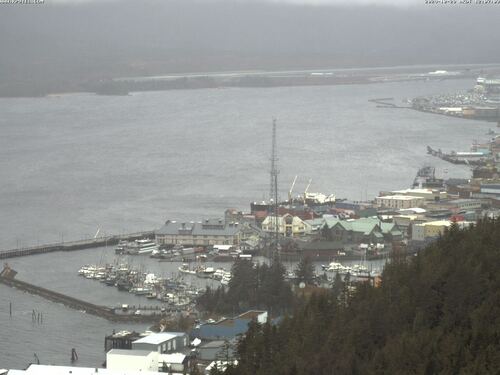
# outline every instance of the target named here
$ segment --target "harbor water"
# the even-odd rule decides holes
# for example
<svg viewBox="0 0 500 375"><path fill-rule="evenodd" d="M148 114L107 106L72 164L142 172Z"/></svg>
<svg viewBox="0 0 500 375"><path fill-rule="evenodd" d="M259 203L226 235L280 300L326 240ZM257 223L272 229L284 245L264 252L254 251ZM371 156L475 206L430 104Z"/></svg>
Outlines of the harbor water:
<svg viewBox="0 0 500 375"><path fill-rule="evenodd" d="M42 98L0 99L0 249L93 237L99 227L101 234L116 234L159 228L166 219L195 220L221 215L228 206L248 211L250 201L268 197L271 118L278 118L278 147L281 196L285 197L294 176L299 175L295 193L303 191L309 178L313 179L310 189L356 200L373 198L380 191L406 188L411 184L418 168L425 164L433 164L441 177L468 177L468 167L451 165L426 155L426 144L445 150L468 150L473 139L486 140L490 123L458 119L402 109L378 108L368 99L392 96L399 105L404 98L470 89L474 80L449 80L318 87L208 89L137 93L121 97L74 94ZM80 355L78 365L100 366L104 359L104 335L115 329L144 330L147 325L117 324L0 285L0 368L23 368L37 356L42 363L69 364L71 347ZM20 279L95 303L107 305L154 303L76 275L82 265L114 258L112 248L102 248L63 253L52 253L8 260ZM133 261L137 267L166 276L174 274L179 264L151 260L147 257L136 257ZM43 324L32 322L32 310L43 313ZM9 314L10 301L13 313Z"/></svg>

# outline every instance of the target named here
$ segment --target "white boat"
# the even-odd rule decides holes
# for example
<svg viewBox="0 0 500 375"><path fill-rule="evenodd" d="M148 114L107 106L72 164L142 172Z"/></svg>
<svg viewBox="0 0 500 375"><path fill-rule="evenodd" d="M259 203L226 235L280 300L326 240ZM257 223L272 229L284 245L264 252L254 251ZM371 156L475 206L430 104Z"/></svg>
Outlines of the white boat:
<svg viewBox="0 0 500 375"><path fill-rule="evenodd" d="M196 271L189 269L189 266L186 262L179 267L178 268L179 272L187 274L196 275Z"/></svg>
<svg viewBox="0 0 500 375"><path fill-rule="evenodd" d="M198 277L205 278L210 278L214 274L215 270L213 267L199 267L196 272L196 274Z"/></svg>
<svg viewBox="0 0 500 375"><path fill-rule="evenodd" d="M124 240L120 240L116 248L115 249L115 253L118 254L124 254L125 252L126 247L128 244L128 242Z"/></svg>
<svg viewBox="0 0 500 375"><path fill-rule="evenodd" d="M224 285L228 285L232 277L232 276L231 272L225 272L223 276L222 275L221 284Z"/></svg>
<svg viewBox="0 0 500 375"><path fill-rule="evenodd" d="M226 272L223 268L219 268L213 273L212 278L216 280L222 280Z"/></svg>
<svg viewBox="0 0 500 375"><path fill-rule="evenodd" d="M136 286L131 289L130 288L130 293L132 293L138 295L147 295L153 293L153 289L148 287L140 286Z"/></svg>
<svg viewBox="0 0 500 375"><path fill-rule="evenodd" d="M347 266L343 266L342 264L335 262L331 262L327 268L326 271L329 272L337 273L342 275L343 274L352 273L352 269L351 268Z"/></svg>

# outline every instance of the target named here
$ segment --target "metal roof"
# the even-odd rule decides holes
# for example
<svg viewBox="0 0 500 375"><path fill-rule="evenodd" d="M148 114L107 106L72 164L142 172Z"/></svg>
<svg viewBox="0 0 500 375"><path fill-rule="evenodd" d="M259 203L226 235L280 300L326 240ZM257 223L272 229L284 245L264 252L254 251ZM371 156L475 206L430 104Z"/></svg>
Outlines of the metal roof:
<svg viewBox="0 0 500 375"><path fill-rule="evenodd" d="M155 345L159 345L176 337L187 335L183 332L162 332L160 333L154 333L137 340L133 342L133 344L142 343Z"/></svg>
<svg viewBox="0 0 500 375"><path fill-rule="evenodd" d="M143 357L148 356L151 352L152 351L147 350L143 350L123 349L112 349L106 354L120 355L135 356L139 356Z"/></svg>
<svg viewBox="0 0 500 375"><path fill-rule="evenodd" d="M241 229L241 225L236 223L232 224L226 223L222 221L212 219L208 221L192 223L188 222L167 221L159 230L155 231L155 235L192 235L197 236L197 235L235 236Z"/></svg>
<svg viewBox="0 0 500 375"><path fill-rule="evenodd" d="M181 364L185 361L186 355L181 353L172 353L170 354L161 354L157 357L159 362L164 362L168 364L173 364L171 363L177 364Z"/></svg>

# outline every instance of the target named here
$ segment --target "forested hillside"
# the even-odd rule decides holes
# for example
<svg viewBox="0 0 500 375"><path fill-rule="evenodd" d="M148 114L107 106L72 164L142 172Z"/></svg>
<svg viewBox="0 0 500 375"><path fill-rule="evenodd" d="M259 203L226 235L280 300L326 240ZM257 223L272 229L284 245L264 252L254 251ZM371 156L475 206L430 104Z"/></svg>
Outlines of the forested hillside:
<svg viewBox="0 0 500 375"><path fill-rule="evenodd" d="M454 227L433 245L410 260L396 258L384 270L381 286L377 288L367 285L358 286L355 291L338 284L328 293L313 295L307 303L278 326L252 324L246 337L238 344L239 362L238 367L228 369L226 374L413 374L492 374L500 372L500 221L482 221L475 227L462 231Z"/></svg>

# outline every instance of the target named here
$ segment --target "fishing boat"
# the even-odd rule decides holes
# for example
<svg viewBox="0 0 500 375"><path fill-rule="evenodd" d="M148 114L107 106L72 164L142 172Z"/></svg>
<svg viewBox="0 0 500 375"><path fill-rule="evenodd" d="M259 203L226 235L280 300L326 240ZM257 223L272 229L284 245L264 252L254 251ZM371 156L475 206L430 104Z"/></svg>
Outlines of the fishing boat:
<svg viewBox="0 0 500 375"><path fill-rule="evenodd" d="M212 267L208 267L200 266L196 271L196 276L202 278L211 278L215 271L216 270Z"/></svg>
<svg viewBox="0 0 500 375"><path fill-rule="evenodd" d="M178 267L179 272L186 274L195 275L196 275L196 271L190 269L188 264L187 263L183 263L182 265Z"/></svg>

